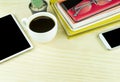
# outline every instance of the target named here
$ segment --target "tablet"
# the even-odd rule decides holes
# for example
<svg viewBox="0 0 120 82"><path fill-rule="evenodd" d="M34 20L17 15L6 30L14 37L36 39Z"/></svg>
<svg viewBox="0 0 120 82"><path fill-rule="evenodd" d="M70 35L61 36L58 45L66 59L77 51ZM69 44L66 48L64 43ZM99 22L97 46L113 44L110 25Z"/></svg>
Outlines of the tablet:
<svg viewBox="0 0 120 82"><path fill-rule="evenodd" d="M0 18L0 63L16 56L23 53L24 52L25 52L33 48L33 47L30 41L26 35L25 34L20 25L13 14L8 14Z"/></svg>

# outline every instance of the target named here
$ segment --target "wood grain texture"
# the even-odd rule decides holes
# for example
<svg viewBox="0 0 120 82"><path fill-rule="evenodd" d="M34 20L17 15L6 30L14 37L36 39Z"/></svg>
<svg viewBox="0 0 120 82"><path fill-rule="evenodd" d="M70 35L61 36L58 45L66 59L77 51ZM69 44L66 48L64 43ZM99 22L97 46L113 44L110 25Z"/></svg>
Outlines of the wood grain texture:
<svg viewBox="0 0 120 82"><path fill-rule="evenodd" d="M32 42L32 43L34 47L32 50L13 58L8 61L1 64L0 65L0 82L120 82L120 49L118 49L111 51L106 50L101 42L98 37L98 35L100 32L120 26L120 22L116 22L116 24L105 26L104 27L81 34L77 37L69 39L67 37L61 25L59 23L58 32L56 38L50 42L45 44L39 43L33 40L32 40L27 31L25 31L28 36ZM29 17L31 14L30 9L29 11L28 5L30 1L28 0L0 0L0 16L1 18L4 14L11 13L15 14L15 15L20 23L21 25L21 19L25 17ZM53 13L51 10L49 12Z"/></svg>

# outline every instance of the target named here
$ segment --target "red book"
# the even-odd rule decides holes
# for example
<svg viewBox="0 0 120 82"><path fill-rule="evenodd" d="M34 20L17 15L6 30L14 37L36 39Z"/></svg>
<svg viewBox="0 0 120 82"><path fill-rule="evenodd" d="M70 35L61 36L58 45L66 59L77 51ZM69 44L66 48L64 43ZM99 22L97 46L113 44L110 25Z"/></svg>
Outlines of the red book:
<svg viewBox="0 0 120 82"><path fill-rule="evenodd" d="M78 2L79 3L75 3L76 4L72 5L73 7L70 6L68 9L68 5L71 4L72 4L75 2L73 1L70 2L70 0L67 1L67 0L61 3L61 4L64 9L65 9L68 14L73 20L73 21L77 22L81 20L85 19L89 17L99 13L107 9L111 8L115 6L120 5L120 0L77 0Z"/></svg>

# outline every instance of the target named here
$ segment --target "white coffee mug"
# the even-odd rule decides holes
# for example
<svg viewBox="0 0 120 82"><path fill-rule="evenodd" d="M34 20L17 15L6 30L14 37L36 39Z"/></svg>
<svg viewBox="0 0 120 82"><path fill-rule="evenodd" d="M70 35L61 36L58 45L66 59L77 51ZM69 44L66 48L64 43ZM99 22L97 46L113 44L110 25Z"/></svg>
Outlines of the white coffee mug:
<svg viewBox="0 0 120 82"><path fill-rule="evenodd" d="M40 12L32 15L28 18L23 18L22 21L23 26L26 27L26 28L28 31L31 37L35 40L39 42L42 42L43 43L51 41L56 35L57 33L58 25L56 17L52 14L48 12ZM48 30L44 32L37 32L32 30L30 25L32 21L38 19L36 18L40 18L41 17L45 17L49 18L53 20L54 24L51 28L51 29ZM39 22L40 25L42 25L42 22Z"/></svg>

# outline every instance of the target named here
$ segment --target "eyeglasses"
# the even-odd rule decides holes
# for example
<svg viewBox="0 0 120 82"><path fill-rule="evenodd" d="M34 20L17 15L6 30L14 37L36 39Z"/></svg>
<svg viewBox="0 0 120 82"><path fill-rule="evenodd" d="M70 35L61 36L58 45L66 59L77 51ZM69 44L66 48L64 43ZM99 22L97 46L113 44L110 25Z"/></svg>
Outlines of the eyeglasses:
<svg viewBox="0 0 120 82"><path fill-rule="evenodd" d="M73 16L77 16L80 12L82 14L88 12L91 8L93 3L100 6L104 5L112 1L113 0L92 0L88 1L83 1L78 4L71 9L75 12L73 15Z"/></svg>

